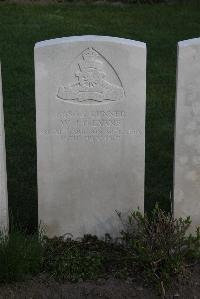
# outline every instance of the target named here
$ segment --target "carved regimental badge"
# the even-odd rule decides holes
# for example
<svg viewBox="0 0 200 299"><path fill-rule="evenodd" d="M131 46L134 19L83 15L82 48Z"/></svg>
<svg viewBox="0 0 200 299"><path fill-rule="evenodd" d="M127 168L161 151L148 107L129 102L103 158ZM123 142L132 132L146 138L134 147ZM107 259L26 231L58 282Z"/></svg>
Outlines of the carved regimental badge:
<svg viewBox="0 0 200 299"><path fill-rule="evenodd" d="M74 62L73 65L72 77L74 77L74 81L73 81L66 86L61 86L58 90L57 97L63 100L74 102L90 103L117 101L123 99L124 95L124 90L121 82L115 70L105 58L95 50L92 48L88 48L82 52Z"/></svg>

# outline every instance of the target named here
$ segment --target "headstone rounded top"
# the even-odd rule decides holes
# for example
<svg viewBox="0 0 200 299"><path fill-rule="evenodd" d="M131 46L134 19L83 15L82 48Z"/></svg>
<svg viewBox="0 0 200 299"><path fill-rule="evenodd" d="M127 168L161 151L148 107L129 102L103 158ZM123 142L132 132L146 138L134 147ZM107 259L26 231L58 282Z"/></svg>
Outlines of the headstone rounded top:
<svg viewBox="0 0 200 299"><path fill-rule="evenodd" d="M89 41L100 42L108 42L119 43L131 46L141 47L142 48L146 48L146 44L143 42L122 38L117 37L105 36L87 35L83 35L85 36L74 36L58 38L43 41L35 43L35 48L45 47L47 46L51 46L63 43L78 42L85 42Z"/></svg>
<svg viewBox="0 0 200 299"><path fill-rule="evenodd" d="M191 39L185 40L178 42L178 46L181 47L185 47L193 45L200 45L200 38L195 38Z"/></svg>

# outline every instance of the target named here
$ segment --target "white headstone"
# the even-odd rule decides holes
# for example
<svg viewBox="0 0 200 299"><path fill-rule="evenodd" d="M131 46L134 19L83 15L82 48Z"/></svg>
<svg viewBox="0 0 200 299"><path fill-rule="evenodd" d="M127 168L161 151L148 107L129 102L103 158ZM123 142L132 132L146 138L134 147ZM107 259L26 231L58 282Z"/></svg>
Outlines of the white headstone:
<svg viewBox="0 0 200 299"><path fill-rule="evenodd" d="M37 152L39 221L46 226L48 236L60 235L71 233L75 237L89 233L101 236L108 232L113 236L118 234L119 220L115 210L125 213L139 207L143 213L144 197L145 127L146 77L146 47L144 43L119 38L95 36L77 37L61 38L37 43L35 47L36 110L37 114Z"/></svg>
<svg viewBox="0 0 200 299"><path fill-rule="evenodd" d="M191 231L194 231L196 226L200 226L200 37L199 39L195 39L179 42L178 47L178 60L177 83L176 123L175 154L174 193L174 211L175 217L182 217L191 216L192 224Z"/></svg>
<svg viewBox="0 0 200 299"><path fill-rule="evenodd" d="M3 107L3 97L2 90L1 69L1 63L0 65L0 231L8 231L8 206L7 185L7 180L6 163L5 142L4 122Z"/></svg>

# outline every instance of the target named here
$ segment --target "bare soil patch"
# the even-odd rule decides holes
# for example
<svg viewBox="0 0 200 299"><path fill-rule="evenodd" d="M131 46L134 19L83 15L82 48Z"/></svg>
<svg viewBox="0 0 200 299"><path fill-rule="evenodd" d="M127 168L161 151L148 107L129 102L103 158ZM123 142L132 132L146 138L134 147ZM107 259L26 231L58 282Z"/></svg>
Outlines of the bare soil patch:
<svg viewBox="0 0 200 299"><path fill-rule="evenodd" d="M99 279L96 281L90 281L74 283L66 282L58 282L51 278L48 278L42 275L39 276L26 282L11 284L1 285L0 290L0 299L10 298L11 299L22 299L28 298L35 299L52 298L59 299L63 298L70 299L99 299L97 298L106 299L129 299L133 298L144 299L152 299L161 298L172 299L177 298L186 299L196 299L200 298L200 266L197 265L193 267L191 275L188 278L181 282L175 281L165 295L166 296L160 295L153 289L133 279L123 280L115 279L111 278L107 280L103 279Z"/></svg>

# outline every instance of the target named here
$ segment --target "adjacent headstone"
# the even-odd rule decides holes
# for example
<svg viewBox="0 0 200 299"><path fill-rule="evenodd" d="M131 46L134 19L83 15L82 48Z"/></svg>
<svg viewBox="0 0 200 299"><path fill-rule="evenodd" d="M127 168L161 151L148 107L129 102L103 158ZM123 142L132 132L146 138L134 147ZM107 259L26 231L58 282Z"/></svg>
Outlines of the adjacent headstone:
<svg viewBox="0 0 200 299"><path fill-rule="evenodd" d="M174 211L175 217L182 217L191 216L192 224L191 231L194 231L196 226L200 226L200 38L179 42L178 47L178 60L177 83L176 123L175 154L174 192Z"/></svg>
<svg viewBox="0 0 200 299"><path fill-rule="evenodd" d="M1 63L0 66L0 231L3 232L7 232L8 230L8 206L7 185L7 180L6 163L5 142L4 124L3 105L2 83L1 78Z"/></svg>
<svg viewBox="0 0 200 299"><path fill-rule="evenodd" d="M87 233L95 234L100 237L107 233L117 236L120 222L115 211L117 210L125 214L130 211L139 208L143 213L144 196L145 127L146 75L146 47L144 43L119 38L94 36L75 37L61 38L37 43L35 47L36 110L37 114L37 152L39 221L46 226L46 232L48 236L63 235L70 232L74 237L82 236Z"/></svg>

